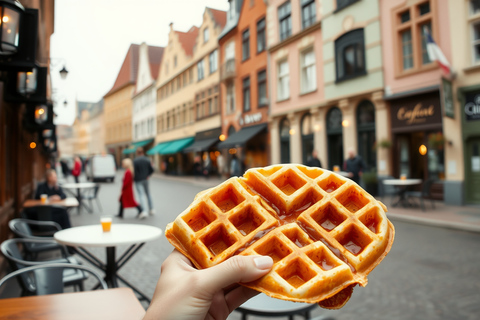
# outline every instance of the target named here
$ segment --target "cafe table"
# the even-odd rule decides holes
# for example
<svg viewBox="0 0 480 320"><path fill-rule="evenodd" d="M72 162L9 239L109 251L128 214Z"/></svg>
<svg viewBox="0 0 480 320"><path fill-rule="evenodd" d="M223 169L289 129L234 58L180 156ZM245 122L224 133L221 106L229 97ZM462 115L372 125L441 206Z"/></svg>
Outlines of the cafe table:
<svg viewBox="0 0 480 320"><path fill-rule="evenodd" d="M46 202L42 202L41 200L35 199L30 199L26 200L23 204L23 208L32 208L32 207L52 205L68 208L78 207L79 203L77 199L73 197L68 197L66 198L61 200L53 201L49 200Z"/></svg>
<svg viewBox="0 0 480 320"><path fill-rule="evenodd" d="M277 317L288 316L290 320L293 320L295 315L299 315L304 317L304 319L310 319L310 311L317 307L317 304L313 304L299 303L277 299L272 298L262 293L250 299L235 310L242 314L242 320L247 320L248 315L252 315L264 317Z"/></svg>
<svg viewBox="0 0 480 320"><path fill-rule="evenodd" d="M4 299L0 299L0 319L58 320L74 320L97 319L107 320L130 319L142 319L146 312L133 292L130 288L116 288L114 289L78 292L48 295L34 296Z"/></svg>
<svg viewBox="0 0 480 320"><path fill-rule="evenodd" d="M89 213L93 212L92 208L88 207L82 200L83 198L82 193L88 190L95 188L97 185L96 183L88 182L82 182L78 183L65 183L61 184L62 189L63 189L69 193L77 198L79 204L78 207L78 213L82 212L80 211L83 206Z"/></svg>
<svg viewBox="0 0 480 320"><path fill-rule="evenodd" d="M90 263L101 270L105 273L105 280L110 288L115 288L119 286L118 284L119 280L132 289L140 296L142 300L151 301L143 293L132 285L123 277L117 273L141 248L145 243L159 238L162 233L161 229L153 226L134 224L112 224L111 231L104 233L100 224L92 225L75 227L59 231L54 234L54 239L61 244L73 247L77 253ZM103 262L84 247L102 247L106 248L106 262ZM117 259L116 256L116 247L121 245L129 245L128 249Z"/></svg>
<svg viewBox="0 0 480 320"><path fill-rule="evenodd" d="M406 192L408 188L412 186L421 184L423 180L419 179L385 179L382 184L394 186L398 187L398 191L397 194L399 198L396 202L391 205L394 207L400 205L407 207L411 205L406 197Z"/></svg>

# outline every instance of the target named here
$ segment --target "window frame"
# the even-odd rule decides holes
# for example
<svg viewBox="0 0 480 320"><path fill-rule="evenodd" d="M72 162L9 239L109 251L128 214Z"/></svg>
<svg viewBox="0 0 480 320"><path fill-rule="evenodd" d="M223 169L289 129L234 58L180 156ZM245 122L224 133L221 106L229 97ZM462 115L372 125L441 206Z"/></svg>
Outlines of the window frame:
<svg viewBox="0 0 480 320"><path fill-rule="evenodd" d="M299 56L300 58L300 94L306 94L317 91L317 79L316 58L315 51L313 47L308 48L301 51ZM309 67L313 67L313 76L314 76L313 80L314 86L311 88L306 88L304 83L308 83L308 79L306 79L306 72L303 71L306 71ZM310 53L314 54L313 55L313 63L308 65L305 65L305 56Z"/></svg>
<svg viewBox="0 0 480 320"><path fill-rule="evenodd" d="M204 60L202 59L197 62L197 83L205 78L204 69ZM201 68L200 67L201 65ZM201 73L200 71L201 70Z"/></svg>
<svg viewBox="0 0 480 320"><path fill-rule="evenodd" d="M288 100L290 97L290 73L288 59L284 59L277 62L277 101L281 102L282 101ZM285 76L287 80L287 82L288 94L280 96L281 89L280 91L279 89L281 88L282 80ZM286 64L288 72L284 75L281 74L281 65L285 63Z"/></svg>
<svg viewBox="0 0 480 320"><path fill-rule="evenodd" d="M279 6L277 11L279 24L279 41L281 42L289 38L292 34L292 21L291 4L290 0L288 0ZM286 33L282 33L282 27L283 23L287 23L287 29ZM286 12L281 12L288 6L289 8L288 13Z"/></svg>
<svg viewBox="0 0 480 320"><path fill-rule="evenodd" d="M242 79L242 106L243 112L248 112L252 110L251 91L251 85L250 76L248 76ZM248 107L246 104L247 100L248 102Z"/></svg>
<svg viewBox="0 0 480 320"><path fill-rule="evenodd" d="M316 1L314 0L301 0L300 3L301 20L302 26L302 30L303 30L309 27L314 24L315 24L316 20ZM308 7L309 9L311 14L314 13L307 19L305 19L304 10L304 9ZM313 6L313 12L312 10L312 5Z"/></svg>
<svg viewBox="0 0 480 320"><path fill-rule="evenodd" d="M261 19L257 21L256 25L257 43L257 51L256 49L257 54L258 54L265 51L266 49L266 21L265 17L262 17ZM259 45L259 44L261 43L261 49ZM260 24L263 23L263 25Z"/></svg>
<svg viewBox="0 0 480 320"><path fill-rule="evenodd" d="M336 13L342 10L359 1L361 0L336 0L336 8L334 11L334 13Z"/></svg>
<svg viewBox="0 0 480 320"><path fill-rule="evenodd" d="M209 28L207 27L203 29L203 43L207 43L209 40Z"/></svg>
<svg viewBox="0 0 480 320"><path fill-rule="evenodd" d="M246 28L242 33L242 63L250 58L250 35L249 28Z"/></svg>
<svg viewBox="0 0 480 320"><path fill-rule="evenodd" d="M218 49L216 49L210 53L209 56L209 73L211 74L217 71L218 69ZM216 67L215 68L213 71L212 66L212 65Z"/></svg>
<svg viewBox="0 0 480 320"><path fill-rule="evenodd" d="M367 74L366 57L365 43L364 34L364 29L362 28L351 30L351 31L342 35L342 36L335 40L335 47L336 83L337 83L363 76ZM345 70L345 59L346 61L345 53L346 49L354 45L354 72L351 74L347 74ZM360 68L358 65L359 60L357 55L358 51L357 49L361 49L363 53L361 59L364 68ZM342 75L340 75L340 62L339 56L341 56L341 61L343 69L344 70ZM357 48L358 45L361 48Z"/></svg>
<svg viewBox="0 0 480 320"><path fill-rule="evenodd" d="M257 72L257 100L258 108L268 106L268 99L267 74L266 69L263 69ZM262 101L262 98L260 94L261 90L260 89L261 84L265 86L265 94L264 101ZM261 77L261 74L265 75Z"/></svg>

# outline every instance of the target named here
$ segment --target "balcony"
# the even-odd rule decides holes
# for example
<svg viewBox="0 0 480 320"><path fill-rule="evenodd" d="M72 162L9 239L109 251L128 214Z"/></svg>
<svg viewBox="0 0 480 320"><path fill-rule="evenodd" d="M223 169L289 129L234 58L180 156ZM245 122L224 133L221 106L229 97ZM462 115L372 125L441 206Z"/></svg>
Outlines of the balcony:
<svg viewBox="0 0 480 320"><path fill-rule="evenodd" d="M235 77L236 73L235 66L235 59L230 59L221 65L220 74L220 80L222 81L226 81L231 79Z"/></svg>

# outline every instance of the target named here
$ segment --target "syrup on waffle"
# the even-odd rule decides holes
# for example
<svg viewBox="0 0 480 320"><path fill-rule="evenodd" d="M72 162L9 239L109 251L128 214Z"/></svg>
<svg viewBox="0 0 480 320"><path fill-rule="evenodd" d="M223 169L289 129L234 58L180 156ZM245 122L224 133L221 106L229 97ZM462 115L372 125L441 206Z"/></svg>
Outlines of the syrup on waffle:
<svg viewBox="0 0 480 320"><path fill-rule="evenodd" d="M199 268L207 268L223 261L234 255L270 255L275 263L270 272L256 281L242 284L276 298L298 302L317 303L324 308L338 309L348 301L356 284L363 286L367 285L367 276L380 262L390 250L394 237L394 228L385 215L387 208L352 181L328 170L291 164L286 164L248 170L243 177L230 179L216 187L204 191L198 194L192 204L166 227L166 238Z"/></svg>

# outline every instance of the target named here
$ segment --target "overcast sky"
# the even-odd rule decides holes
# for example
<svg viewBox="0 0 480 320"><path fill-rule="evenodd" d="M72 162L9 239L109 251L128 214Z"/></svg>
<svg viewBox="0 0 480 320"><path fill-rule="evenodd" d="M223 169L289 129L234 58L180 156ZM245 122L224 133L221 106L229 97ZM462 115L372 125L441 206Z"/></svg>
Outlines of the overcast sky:
<svg viewBox="0 0 480 320"><path fill-rule="evenodd" d="M168 41L169 24L173 21L175 30L186 31L193 25L199 26L206 6L226 11L228 7L228 0L55 0L55 31L51 38L52 76L54 91L54 100L59 102L55 110L57 114L56 124L73 124L74 116L75 100L93 102L100 100L107 91L112 87L127 51L131 43L139 44L145 42L150 45L165 46ZM58 75L58 71L63 67L64 61L69 72L67 79L62 81ZM68 103L66 108L63 103L66 99Z"/></svg>

